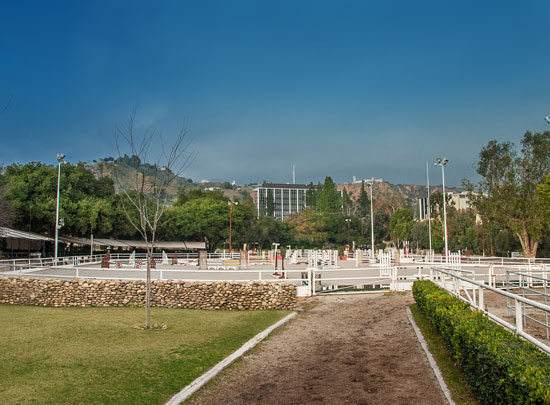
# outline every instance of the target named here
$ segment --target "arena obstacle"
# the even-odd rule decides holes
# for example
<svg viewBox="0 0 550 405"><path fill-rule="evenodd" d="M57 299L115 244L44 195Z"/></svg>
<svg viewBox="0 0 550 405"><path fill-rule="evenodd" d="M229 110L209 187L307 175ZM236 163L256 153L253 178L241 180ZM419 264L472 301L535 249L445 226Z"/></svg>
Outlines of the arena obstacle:
<svg viewBox="0 0 550 405"><path fill-rule="evenodd" d="M433 249L427 251L425 257L425 262L429 263L433 263L435 258L435 253Z"/></svg>
<svg viewBox="0 0 550 405"><path fill-rule="evenodd" d="M391 252L385 253L384 254L383 252L378 254L379 262L380 276L387 276L391 275L392 260L392 256Z"/></svg>
<svg viewBox="0 0 550 405"><path fill-rule="evenodd" d="M134 266L136 265L136 261L135 256L136 256L135 249L130 256L129 259L129 265Z"/></svg>
<svg viewBox="0 0 550 405"><path fill-rule="evenodd" d="M319 266L326 269L329 268L338 268L338 250L307 250L308 260L308 269L318 269Z"/></svg>
<svg viewBox="0 0 550 405"><path fill-rule="evenodd" d="M461 261L460 256L461 258L461 252L459 251L456 253L450 253L448 256L448 262L449 266L453 269L458 269L458 271L461 267Z"/></svg>
<svg viewBox="0 0 550 405"><path fill-rule="evenodd" d="M102 259L101 264L101 268L109 268L110 266L110 250L107 250L107 251L103 258Z"/></svg>

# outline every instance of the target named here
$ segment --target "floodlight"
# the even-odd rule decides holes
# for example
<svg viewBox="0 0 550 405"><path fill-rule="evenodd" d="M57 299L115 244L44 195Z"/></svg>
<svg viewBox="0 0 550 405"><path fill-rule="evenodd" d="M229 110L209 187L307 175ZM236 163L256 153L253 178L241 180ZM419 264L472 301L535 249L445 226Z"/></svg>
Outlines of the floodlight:
<svg viewBox="0 0 550 405"><path fill-rule="evenodd" d="M63 161L63 159L67 156L64 154L57 154L57 161L59 162Z"/></svg>
<svg viewBox="0 0 550 405"><path fill-rule="evenodd" d="M548 115L544 117L544 119L549 125L550 123L550 115Z"/></svg>
<svg viewBox="0 0 550 405"><path fill-rule="evenodd" d="M448 159L446 158L436 158L436 163L433 165L438 166L444 166L448 163Z"/></svg>

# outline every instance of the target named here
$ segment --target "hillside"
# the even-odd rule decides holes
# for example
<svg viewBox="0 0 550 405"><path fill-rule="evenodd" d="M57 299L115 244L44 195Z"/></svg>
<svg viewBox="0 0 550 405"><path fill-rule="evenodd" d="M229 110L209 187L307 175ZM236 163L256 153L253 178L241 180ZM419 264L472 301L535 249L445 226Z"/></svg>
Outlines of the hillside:
<svg viewBox="0 0 550 405"><path fill-rule="evenodd" d="M427 194L426 185L417 185L393 184L386 182L376 182L373 191L373 196L395 197L404 202L407 200L411 200L415 203L418 198L425 198ZM338 190L346 189L352 199L356 201L359 197L361 188L361 183L345 183L343 184L337 184ZM433 193L437 191L442 192L442 186L431 186L431 192ZM461 191L457 188L451 187L446 187L446 191L451 192L456 192ZM368 189L365 185L365 189L368 193Z"/></svg>
<svg viewBox="0 0 550 405"><path fill-rule="evenodd" d="M174 202L178 195L183 191L189 192L194 189L213 190L218 190L224 193L225 196L233 200L238 200L247 195L252 188L247 187L233 186L227 182L205 182L197 183L183 177L176 176L174 180L169 186L166 191L169 203ZM112 179L115 184L115 189L118 191L122 189L128 189L130 184L136 180L133 177L133 167L128 165L123 162L107 161L103 161L87 163L86 167L91 170L96 178L103 177L108 177ZM146 185L153 183L154 177L146 175Z"/></svg>
<svg viewBox="0 0 550 405"><path fill-rule="evenodd" d="M392 184L387 182L375 183L374 193L375 205L383 204L393 209L415 205L418 198L426 197L426 185ZM168 200L172 203L181 191L188 191L199 188L206 190L219 190L227 197L233 200L238 200L252 192L256 185L232 185L227 182L202 182L198 183L183 177L177 177L167 189ZM116 190L120 190L132 181L132 168L123 162L103 161L88 163L87 167L93 172L96 177L111 177L115 183ZM346 189L352 200L356 201L360 196L361 183L341 183L336 185L339 190ZM441 186L431 187L432 192L441 191ZM154 178L146 176L146 182L151 183ZM458 192L458 188L447 188L448 191ZM118 171L116 175L114 170Z"/></svg>

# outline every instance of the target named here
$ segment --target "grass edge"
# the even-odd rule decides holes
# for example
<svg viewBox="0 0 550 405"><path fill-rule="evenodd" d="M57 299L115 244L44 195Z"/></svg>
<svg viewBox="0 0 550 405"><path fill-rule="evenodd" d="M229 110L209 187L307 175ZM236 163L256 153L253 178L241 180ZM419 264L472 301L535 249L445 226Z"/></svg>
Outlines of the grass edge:
<svg viewBox="0 0 550 405"><path fill-rule="evenodd" d="M456 364L451 354L445 346L442 337L435 327L432 326L420 310L417 304L414 304L409 307L411 311L413 318L425 339L429 349L440 370L444 380L451 394L452 399L458 404L473 405L479 404L474 392L468 384L464 375L460 369Z"/></svg>

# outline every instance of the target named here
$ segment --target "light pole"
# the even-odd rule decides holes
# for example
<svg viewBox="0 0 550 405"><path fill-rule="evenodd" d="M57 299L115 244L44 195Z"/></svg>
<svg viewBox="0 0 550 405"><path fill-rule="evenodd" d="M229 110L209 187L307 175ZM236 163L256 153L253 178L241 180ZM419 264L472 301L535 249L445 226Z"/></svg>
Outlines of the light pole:
<svg viewBox="0 0 550 405"><path fill-rule="evenodd" d="M58 251L58 232L60 228L59 218L60 196L60 175L61 165L63 161L66 156L65 154L57 154L58 168L57 190L56 209L55 235L55 246L54 253L55 259L54 261L57 265Z"/></svg>
<svg viewBox="0 0 550 405"><path fill-rule="evenodd" d="M233 205L238 205L238 202L227 201L230 207L230 215L229 234L229 252L231 255L232 251L232 209Z"/></svg>
<svg viewBox="0 0 550 405"><path fill-rule="evenodd" d="M348 218L344 220L347 222L347 233L348 245L348 249L351 249L350 234L350 226L351 220L352 219Z"/></svg>
<svg viewBox="0 0 550 405"><path fill-rule="evenodd" d="M442 183L443 199L444 221L444 229L445 251L445 262L448 262L448 239L447 232L446 209L446 199L445 186L444 167L448 162L448 158L436 158L435 166L441 166L442 170Z"/></svg>
<svg viewBox="0 0 550 405"><path fill-rule="evenodd" d="M371 180L366 180L365 184L369 187L370 191L370 198L371 220L371 258L374 258L375 251L374 248L375 245L374 240L374 231L373 200L373 190L374 182L382 182L382 180L380 179L376 180L373 178L369 179Z"/></svg>

